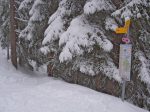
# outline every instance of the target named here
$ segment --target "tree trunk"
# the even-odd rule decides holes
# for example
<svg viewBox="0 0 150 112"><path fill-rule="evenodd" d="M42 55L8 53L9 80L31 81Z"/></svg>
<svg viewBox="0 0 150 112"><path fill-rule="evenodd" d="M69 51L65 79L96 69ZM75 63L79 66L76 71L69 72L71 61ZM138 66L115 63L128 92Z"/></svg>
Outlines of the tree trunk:
<svg viewBox="0 0 150 112"><path fill-rule="evenodd" d="M15 13L15 1L14 0L10 0L10 34L11 48L11 61L15 68L17 68L17 60L16 45L16 34L15 30L16 28Z"/></svg>

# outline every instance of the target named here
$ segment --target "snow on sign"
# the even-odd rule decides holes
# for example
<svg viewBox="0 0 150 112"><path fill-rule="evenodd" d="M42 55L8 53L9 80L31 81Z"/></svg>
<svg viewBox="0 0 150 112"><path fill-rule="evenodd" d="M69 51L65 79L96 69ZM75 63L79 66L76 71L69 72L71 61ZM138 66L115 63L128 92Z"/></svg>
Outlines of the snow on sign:
<svg viewBox="0 0 150 112"><path fill-rule="evenodd" d="M131 59L132 45L128 44L121 44L120 47L120 52L119 67L119 72L123 80L128 81L130 81L130 77L131 65Z"/></svg>

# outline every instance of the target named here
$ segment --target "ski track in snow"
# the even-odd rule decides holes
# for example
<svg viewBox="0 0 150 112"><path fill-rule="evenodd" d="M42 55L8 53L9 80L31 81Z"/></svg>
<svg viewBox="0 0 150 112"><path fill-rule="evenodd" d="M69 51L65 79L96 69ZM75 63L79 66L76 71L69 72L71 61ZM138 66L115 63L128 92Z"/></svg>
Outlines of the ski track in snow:
<svg viewBox="0 0 150 112"><path fill-rule="evenodd" d="M148 111L141 109L126 102L122 102L121 99L98 92L78 85L73 84L69 84L57 79L53 78L49 78L43 75L37 75L34 73L26 73L20 70L16 71L12 66L6 59L6 53L0 49L0 112L148 112Z"/></svg>

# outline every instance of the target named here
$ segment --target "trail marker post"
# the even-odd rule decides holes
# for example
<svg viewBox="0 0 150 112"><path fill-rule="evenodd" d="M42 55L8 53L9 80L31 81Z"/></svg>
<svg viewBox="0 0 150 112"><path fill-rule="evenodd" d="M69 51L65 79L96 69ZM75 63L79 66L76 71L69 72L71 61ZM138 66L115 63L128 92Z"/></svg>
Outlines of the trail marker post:
<svg viewBox="0 0 150 112"><path fill-rule="evenodd" d="M131 59L132 49L132 45L130 43L129 32L130 22L131 22L129 18L125 21L125 25L124 27L116 28L115 32L118 34L125 34L125 36L127 36L122 38L122 42L126 43L125 44L121 44L120 46L120 50L119 65L119 73L122 78L123 82L122 87L122 92L121 97L124 102L125 96L125 91L126 85L126 81L130 81L131 64Z"/></svg>

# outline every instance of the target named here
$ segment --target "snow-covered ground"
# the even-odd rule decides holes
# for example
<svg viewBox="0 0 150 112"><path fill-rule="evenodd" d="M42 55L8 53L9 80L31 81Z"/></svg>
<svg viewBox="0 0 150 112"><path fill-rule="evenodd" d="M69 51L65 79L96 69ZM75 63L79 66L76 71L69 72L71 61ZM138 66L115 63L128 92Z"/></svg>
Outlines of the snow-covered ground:
<svg viewBox="0 0 150 112"><path fill-rule="evenodd" d="M126 102L122 102L121 99L98 92L95 91L84 87L73 84L69 84L60 80L55 79L53 78L49 78L45 76L38 75L34 73L27 73L20 70L16 71L10 64L6 59L5 51L2 51L0 47L0 112L148 112L148 111L141 109Z"/></svg>

